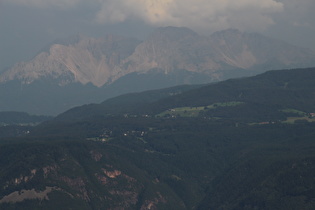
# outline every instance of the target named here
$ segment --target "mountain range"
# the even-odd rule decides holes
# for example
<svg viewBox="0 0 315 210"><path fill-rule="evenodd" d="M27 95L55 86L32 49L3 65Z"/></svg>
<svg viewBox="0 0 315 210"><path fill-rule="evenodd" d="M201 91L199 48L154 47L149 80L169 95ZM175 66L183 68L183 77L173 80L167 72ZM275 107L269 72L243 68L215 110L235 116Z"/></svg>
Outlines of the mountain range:
<svg viewBox="0 0 315 210"><path fill-rule="evenodd" d="M235 29L230 29L218 32L208 36L202 36L187 28L164 27L156 29L146 40L142 41L131 38L109 35L102 38L90 38L79 35L63 40L58 40L45 48L30 61L18 63L0 75L1 97L7 99L0 102L0 110L7 111L25 111L37 114L50 114L55 115L74 106L82 104L100 102L100 98L105 99L125 93L167 87L184 84L196 84L213 82L235 77L254 75L267 70L315 66L315 53L311 50L294 46L281 41L272 39L256 33L245 33Z"/></svg>

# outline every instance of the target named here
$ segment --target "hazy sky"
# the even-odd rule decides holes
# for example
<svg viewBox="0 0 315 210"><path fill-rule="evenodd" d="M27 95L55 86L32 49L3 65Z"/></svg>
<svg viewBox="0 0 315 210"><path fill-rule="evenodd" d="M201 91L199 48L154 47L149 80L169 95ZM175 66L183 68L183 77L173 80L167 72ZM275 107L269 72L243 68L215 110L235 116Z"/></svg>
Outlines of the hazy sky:
<svg viewBox="0 0 315 210"><path fill-rule="evenodd" d="M315 51L315 0L0 0L0 70L13 64L18 61L27 60L31 58L46 45L58 38L64 38L79 33L90 36L99 37L107 33L138 37L143 40L155 27L164 26L185 26L191 28L201 34L207 35L219 30L230 28L236 28L243 31L256 32L279 39L283 40L295 45L311 48Z"/></svg>

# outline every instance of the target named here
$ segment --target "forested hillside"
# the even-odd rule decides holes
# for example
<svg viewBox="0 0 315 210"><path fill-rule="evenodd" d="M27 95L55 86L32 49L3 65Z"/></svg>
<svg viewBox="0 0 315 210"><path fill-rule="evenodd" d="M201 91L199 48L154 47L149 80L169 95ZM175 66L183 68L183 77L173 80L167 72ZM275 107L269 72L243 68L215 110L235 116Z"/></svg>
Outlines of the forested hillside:
<svg viewBox="0 0 315 210"><path fill-rule="evenodd" d="M185 86L168 89L125 95L96 104L75 108L59 116L53 120L42 123L23 135L0 139L0 192L0 209L189 209L314 209L315 205L315 113L315 82L315 68L266 72L255 77L232 80L204 86L194 87Z"/></svg>

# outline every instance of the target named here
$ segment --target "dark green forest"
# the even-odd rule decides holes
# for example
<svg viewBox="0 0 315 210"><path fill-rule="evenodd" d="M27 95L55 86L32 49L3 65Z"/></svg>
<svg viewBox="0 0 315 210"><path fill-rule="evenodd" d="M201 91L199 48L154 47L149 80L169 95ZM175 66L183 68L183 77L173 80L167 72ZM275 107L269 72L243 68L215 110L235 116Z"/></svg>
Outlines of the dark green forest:
<svg viewBox="0 0 315 210"><path fill-rule="evenodd" d="M0 209L223 209L315 209L315 203L315 68L268 72L254 77L228 80L220 83L198 86L183 86L174 88L124 95L96 104L77 107L39 125L27 127L28 132L23 132L24 126L1 126L2 130L11 130L0 138ZM37 193L35 197L30 196L32 190Z"/></svg>

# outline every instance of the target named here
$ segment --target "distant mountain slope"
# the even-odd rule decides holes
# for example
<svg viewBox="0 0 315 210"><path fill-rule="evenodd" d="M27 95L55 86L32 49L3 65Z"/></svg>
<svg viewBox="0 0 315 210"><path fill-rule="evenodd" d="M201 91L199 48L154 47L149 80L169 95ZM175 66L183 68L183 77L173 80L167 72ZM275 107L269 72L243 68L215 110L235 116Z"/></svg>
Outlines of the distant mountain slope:
<svg viewBox="0 0 315 210"><path fill-rule="evenodd" d="M104 38L97 39L84 37L81 36L72 38L68 42L55 43L50 46L48 50L40 53L31 61L16 64L13 68L3 74L0 78L0 82L2 83L13 80L19 80L23 83L28 84L44 78L50 78L59 81L59 85L63 86L73 82L79 82L83 84L91 83L99 87L105 84L110 79L120 73L115 70L116 66L126 57L130 56L139 42L134 39L108 35Z"/></svg>
<svg viewBox="0 0 315 210"><path fill-rule="evenodd" d="M21 112L0 112L0 125L2 124L6 125L15 124L37 124L47 120L52 119L52 117L44 116L29 115L29 114Z"/></svg>
<svg viewBox="0 0 315 210"><path fill-rule="evenodd" d="M143 43L135 39L112 35L108 35L102 38L91 38L77 35L64 40L59 40L48 46L30 61L18 63L0 75L0 98L8 99L0 102L0 110L7 111L24 111L36 114L56 115L74 106L90 103L96 103L111 97L130 92L169 87L184 84L197 84L215 82L231 78L254 75L268 70L315 66L315 53L311 50L291 45L281 41L272 39L259 34L247 33L232 29L217 32L209 36L202 36L187 28L165 27L156 29ZM30 105L29 98L35 98L43 100L33 100Z"/></svg>
<svg viewBox="0 0 315 210"><path fill-rule="evenodd" d="M132 73L120 78L111 84L99 88L90 83L84 85L80 83L73 83L63 86L58 85L57 81L52 81L48 79L39 80L30 84L21 84L15 80L4 84L0 84L0 98L6 100L0 100L0 110L5 111L14 111L18 110L33 114L46 115L56 115L76 106L84 104L95 103L99 103L109 98L128 93L139 92L147 90L159 89L187 83L187 78L195 77L192 81L197 84L207 82L207 77L186 71L176 71L167 75L160 71L154 71L144 74Z"/></svg>
<svg viewBox="0 0 315 210"><path fill-rule="evenodd" d="M37 125L45 121L51 120L52 118L53 117L45 116L29 115L29 114L22 112L0 112L0 138L10 138L19 136L23 136L28 133Z"/></svg>
<svg viewBox="0 0 315 210"><path fill-rule="evenodd" d="M275 104L285 106L290 106L293 108L298 107L302 107L309 111L312 109L315 102L314 96L315 85L314 81L315 73L315 68L308 68L306 69L301 69L283 70L271 71L252 77L237 79L232 79L214 84L211 84L192 91L157 102L156 103L157 110L181 106L206 106L206 105L218 102L239 101L257 103L268 105L269 104Z"/></svg>
<svg viewBox="0 0 315 210"><path fill-rule="evenodd" d="M58 120L64 121L81 120L87 118L98 116L115 115L127 114L144 106L153 103L162 99L167 98L199 87L203 85L186 85L182 86L178 86L164 89L146 91L138 93L132 93L126 94L109 99L105 101L100 104L93 104L85 105L71 109L56 117L55 120L60 121Z"/></svg>
<svg viewBox="0 0 315 210"><path fill-rule="evenodd" d="M169 109L180 107L204 107L212 104L236 101L245 103L237 108L241 110L234 110L230 112L224 111L224 115L234 115L238 113L243 113L254 114L249 111L257 112L256 117L269 116L263 112L267 109L277 112L282 109L288 108L297 109L301 109L305 112L314 112L315 99L314 95L315 91L315 68L308 68L306 69L299 69L271 71L252 77L237 79L232 79L225 81L203 86L198 88L196 87L178 94L162 98L158 97L161 93L159 90L134 94L123 95L106 101L100 104L96 104L89 106L77 107L66 112L57 117L57 119L82 119L87 116L91 117L99 115L103 116L107 114L144 114L155 115ZM146 100L149 96L156 94L156 100ZM207 111L211 115L211 109Z"/></svg>
<svg viewBox="0 0 315 210"><path fill-rule="evenodd" d="M187 28L166 27L155 30L146 40L141 43L135 39L109 35L103 38L92 38L77 36L64 40L59 40L47 47L30 61L17 64L0 76L0 84L13 80L18 80L24 84L29 84L45 78L57 80L59 85L63 86L75 82L84 84L91 83L98 87L109 84L123 76L135 72L145 73L153 69L161 70L166 74L175 70L183 70L201 73L209 76L208 81L216 81L231 77L229 70L237 72L241 70L248 70L248 74L255 74L260 71L299 67L308 67L315 64L315 53L310 50L294 46L281 41L272 39L259 34L244 33L234 29L230 29L214 33L210 36L202 36Z"/></svg>
<svg viewBox="0 0 315 210"><path fill-rule="evenodd" d="M211 75L214 80L221 80L230 76L223 70L231 70L238 71L238 69L246 69L253 74L262 70L283 69L289 67L308 67L314 64L315 53L310 50L293 46L281 41L269 38L259 34L247 33L243 33L235 29L230 29L214 33L210 36L201 36L187 28L181 28L168 27L158 29L135 49L135 52L127 60L130 65L128 69L145 71L152 68L158 68L163 69L166 73L176 69L184 69L195 72L198 72Z"/></svg>

